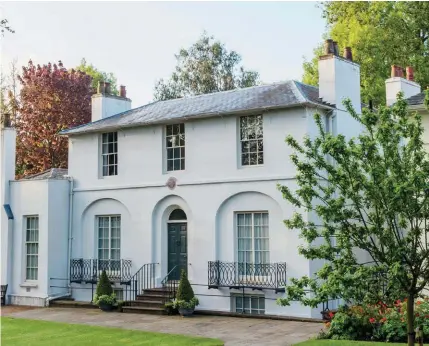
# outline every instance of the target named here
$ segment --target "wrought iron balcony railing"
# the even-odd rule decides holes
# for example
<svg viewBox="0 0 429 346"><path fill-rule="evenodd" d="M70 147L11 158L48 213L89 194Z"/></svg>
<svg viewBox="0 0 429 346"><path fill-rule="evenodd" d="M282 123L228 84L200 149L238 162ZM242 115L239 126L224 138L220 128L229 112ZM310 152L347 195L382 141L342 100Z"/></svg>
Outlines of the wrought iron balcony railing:
<svg viewBox="0 0 429 346"><path fill-rule="evenodd" d="M286 263L274 263L260 264L233 262L211 261L208 264L208 284L209 288L217 288L221 287L238 288L267 289L272 289L278 292L284 292L286 284Z"/></svg>
<svg viewBox="0 0 429 346"><path fill-rule="evenodd" d="M76 282L97 283L103 270L105 270L110 281L115 282L119 282L125 284L129 283L132 276L131 271L132 264L131 260L119 259L121 260L109 260L87 259L78 258L80 259L71 259L70 264L70 282Z"/></svg>

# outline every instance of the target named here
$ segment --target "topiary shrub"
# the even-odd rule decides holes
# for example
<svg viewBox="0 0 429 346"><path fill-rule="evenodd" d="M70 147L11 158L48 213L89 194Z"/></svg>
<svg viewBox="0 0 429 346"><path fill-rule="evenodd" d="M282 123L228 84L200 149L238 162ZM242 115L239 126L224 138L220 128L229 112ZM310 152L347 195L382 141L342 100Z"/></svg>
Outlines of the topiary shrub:
<svg viewBox="0 0 429 346"><path fill-rule="evenodd" d="M105 270L103 270L96 288L96 295L99 296L106 295L110 295L114 292L113 291L112 287Z"/></svg>
<svg viewBox="0 0 429 346"><path fill-rule="evenodd" d="M192 288L187 277L186 273L184 269L182 269L181 273L180 280L176 296L177 301L178 300L183 300L187 302L189 302L193 297L194 299L194 293Z"/></svg>
<svg viewBox="0 0 429 346"><path fill-rule="evenodd" d="M110 311L112 306L116 304L116 297L114 293L111 285L105 270L103 270L96 288L96 293L94 297L93 301L96 305L100 306L101 310Z"/></svg>
<svg viewBox="0 0 429 346"><path fill-rule="evenodd" d="M176 299L173 302L173 307L180 309L180 308L185 309L194 309L199 303L198 299L195 296L184 269L182 269L181 274L179 285L176 295Z"/></svg>

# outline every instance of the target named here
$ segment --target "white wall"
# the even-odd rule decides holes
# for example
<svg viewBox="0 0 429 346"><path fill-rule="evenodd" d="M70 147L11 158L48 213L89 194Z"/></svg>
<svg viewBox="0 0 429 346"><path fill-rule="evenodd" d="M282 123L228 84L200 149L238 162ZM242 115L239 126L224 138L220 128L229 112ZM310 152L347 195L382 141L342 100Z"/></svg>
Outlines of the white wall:
<svg viewBox="0 0 429 346"><path fill-rule="evenodd" d="M48 216L49 220L48 231L48 273L49 285L48 289L49 295L56 295L68 292L66 279L69 268L69 264L67 260L68 242L69 201L70 183L66 180L49 180L49 195L48 204L49 212Z"/></svg>
<svg viewBox="0 0 429 346"><path fill-rule="evenodd" d="M119 164L117 176L105 177L100 177L99 166L99 134L91 134L71 136L69 148L69 174L75 178L77 190L90 189L99 189L140 185L163 186L171 175L178 179L178 184L205 182L211 180L221 181L226 180L256 179L278 176L293 176L293 166L289 159L291 151L284 141L287 134L292 134L298 138L302 138L306 131L306 115L303 108L296 108L286 111L268 112L264 114L264 165L259 167L240 167L238 159L238 121L236 116L229 116L189 121L185 122L186 148L186 171L164 172L163 161L164 157L163 142L163 132L164 126L159 125L119 130L118 135L118 158Z"/></svg>
<svg viewBox="0 0 429 346"><path fill-rule="evenodd" d="M12 264L10 260L11 256L13 233L12 231L13 221L9 220L4 209L4 204L10 204L10 180L14 179L15 175L15 157L16 135L15 129L11 128L0 128L0 222L1 244L1 284L9 284L12 278ZM8 287L7 296L11 290Z"/></svg>
<svg viewBox="0 0 429 346"><path fill-rule="evenodd" d="M167 217L174 208L182 208L188 216L188 275L201 302L199 309L230 311L231 302L228 296L231 292L226 288L209 290L207 286L208 261L237 261L236 253L234 213L241 211L269 211L270 262L287 262L287 279L310 274L309 262L299 255L297 249L301 242L298 231L287 230L283 223L284 219L292 216L293 208L284 201L275 184L279 183L294 187L294 168L289 159L292 152L284 141L288 133L300 140L308 131L308 116L312 116L312 111L301 108L264 113L264 165L259 167L240 167L238 157L238 117L222 117L185 122L186 142L186 171L164 173L163 126L152 126L120 130L119 135L119 176L99 178L98 166L99 162L98 134L72 136L70 140L69 173L75 180L73 224L73 258L96 258L95 221L97 215L121 214L121 258L133 260L133 273L145 263L158 263L156 276L158 284L167 273ZM290 307L279 307L274 300L282 295L265 290L266 297L273 300L266 300L266 313L310 317L312 310L295 303ZM73 289L73 296L80 299L91 300L91 290ZM178 178L178 185L173 191L164 184L170 176ZM246 293L256 294L259 292L246 289ZM219 297L209 297L205 295L219 295Z"/></svg>
<svg viewBox="0 0 429 346"><path fill-rule="evenodd" d="M66 278L68 269L67 260L68 193L68 180L34 180L24 181L11 181L11 203L15 218L13 222L13 276L9 288L12 304L25 305L36 305L43 306L47 297L53 293L66 292L68 289L50 288L51 285L65 286L67 281L58 281L54 282L49 278L56 277ZM27 281L25 272L26 264L25 234L26 229L25 216L38 216L39 220L38 280L32 281Z"/></svg>

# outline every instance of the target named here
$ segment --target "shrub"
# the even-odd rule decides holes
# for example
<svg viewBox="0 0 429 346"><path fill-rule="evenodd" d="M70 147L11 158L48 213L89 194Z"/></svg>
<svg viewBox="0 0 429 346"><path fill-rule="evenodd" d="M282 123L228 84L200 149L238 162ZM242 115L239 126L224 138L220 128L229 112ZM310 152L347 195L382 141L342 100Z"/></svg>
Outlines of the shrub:
<svg viewBox="0 0 429 346"><path fill-rule="evenodd" d="M350 307L343 307L336 313L331 322L326 323L326 330L321 337L342 340L346 339L351 340L376 340L392 342L405 342L407 339L407 323L406 312L407 303L406 299L402 301L398 299L393 306L389 307L382 303L371 305L358 305ZM416 300L415 311L415 325L423 328L424 337L429 340L429 298Z"/></svg>
<svg viewBox="0 0 429 346"><path fill-rule="evenodd" d="M113 291L112 287L105 270L103 270L96 288L96 296L101 297L99 296L106 295L112 295Z"/></svg>
<svg viewBox="0 0 429 346"><path fill-rule="evenodd" d="M181 274L179 285L176 296L176 298L173 302L173 306L178 308L191 309L198 305L199 303L198 299L195 296L184 269L182 269Z"/></svg>
<svg viewBox="0 0 429 346"><path fill-rule="evenodd" d="M97 305L103 304L110 305L115 305L116 303L116 296L113 292L111 295L103 295L99 296L95 295L94 298L93 302Z"/></svg>
<svg viewBox="0 0 429 346"><path fill-rule="evenodd" d="M193 297L194 299L194 293L192 288L187 277L186 273L184 269L182 269L178 289L176 295L176 299L179 300L190 301Z"/></svg>
<svg viewBox="0 0 429 346"><path fill-rule="evenodd" d="M96 305L104 304L111 305L115 305L116 301L116 297L113 291L112 287L105 270L103 270L96 288L96 292L93 301Z"/></svg>

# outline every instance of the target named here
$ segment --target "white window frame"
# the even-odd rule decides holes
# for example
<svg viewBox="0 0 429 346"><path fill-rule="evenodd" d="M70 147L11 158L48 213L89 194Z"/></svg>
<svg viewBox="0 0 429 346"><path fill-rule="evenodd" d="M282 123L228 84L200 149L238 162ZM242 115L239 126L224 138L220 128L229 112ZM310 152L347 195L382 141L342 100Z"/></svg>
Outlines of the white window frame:
<svg viewBox="0 0 429 346"><path fill-rule="evenodd" d="M270 242L269 215L269 211L241 211L235 213L235 226L236 230L235 234L236 246L236 250L237 262L242 263L248 263L253 265L264 264L270 265ZM251 216L251 238L245 238L243 237L239 238L239 227L243 227L243 225L239 225L239 215L244 215L244 219L249 213ZM255 214L261 214L261 221L264 219L262 215L267 215L267 224L262 223L256 226L263 227L267 227L267 232L266 236L262 237L263 236L257 237L255 235ZM248 283L253 281L256 283L266 275L256 275L246 274L246 266L244 266L244 272L240 272L240 268L237 274L240 281L244 280ZM251 239L251 246L250 250L240 250L239 245L239 239ZM251 252L251 262L239 262L240 252ZM268 244L266 249L260 250L262 249L256 250L255 240L266 240ZM263 262L256 263L256 253L260 253L264 252L267 253L267 260Z"/></svg>
<svg viewBox="0 0 429 346"><path fill-rule="evenodd" d="M25 243L25 281L38 281L38 277L39 243L40 228L39 225L39 215L30 215L24 217L25 227L24 235ZM36 260L37 265L30 266L29 261L30 257ZM29 220L37 220L35 227L29 227ZM29 245L35 245L35 251L29 253ZM33 270L35 272L35 276L29 275L29 271ZM33 237L31 237L31 233L33 230Z"/></svg>
<svg viewBox="0 0 429 346"><path fill-rule="evenodd" d="M100 135L100 140L101 162L100 161L101 176L103 177L118 176L118 161L119 157L118 152L118 131L113 131L111 132L105 132ZM116 144L116 151L109 152L109 144ZM110 163L109 161L111 154L116 158L116 162ZM111 141L109 141L108 137L111 133L115 138ZM114 173L110 174L110 167L113 167L113 172ZM107 164L104 163L104 158L106 157ZM107 153L104 149L106 144L107 148ZM105 141L105 137L107 137L107 141ZM105 172L105 166L106 168L106 175Z"/></svg>
<svg viewBox="0 0 429 346"><path fill-rule="evenodd" d="M100 261L108 260L110 264L112 260L119 262L119 265L116 269L114 265L112 269L111 265L107 266L109 272L120 272L121 268L121 241L122 219L120 214L113 215L100 215L96 216L96 224L97 246L97 258L99 263L98 268L99 270L106 269L106 266L102 266L100 269ZM108 234L107 238L103 237L103 238L100 237L100 219L108 219L108 227L107 225ZM119 237L113 238L112 235L112 218L119 218ZM119 239L119 247L112 248L112 239ZM107 240L108 248L100 247L100 241L101 239ZM112 258L112 251L119 251L119 258ZM100 251L107 251L108 255L108 258L104 258L104 256L100 256Z"/></svg>
<svg viewBox="0 0 429 346"><path fill-rule="evenodd" d="M245 294L244 296L239 294L234 294L231 298L231 311L238 313L257 315L265 315L265 296L261 295L255 295ZM237 309L237 299L243 300L242 301L242 308ZM245 304L244 300L245 300L248 299L249 301L249 308L245 310ZM252 308L252 300L257 300L257 306L256 308ZM261 307L261 300L263 303L263 307ZM248 312L245 311L247 310Z"/></svg>
<svg viewBox="0 0 429 346"><path fill-rule="evenodd" d="M184 171L186 168L186 127L184 123L177 123L175 124L169 124L165 126L164 131L165 160L165 172ZM175 165L175 161L179 161L179 166L176 170ZM177 130L177 126L179 129L177 134L173 134L175 127ZM169 158L169 152L172 152L173 154L172 158ZM169 162L171 162L173 166L169 166ZM183 144L180 142L183 141ZM171 143L171 146L168 144Z"/></svg>
<svg viewBox="0 0 429 346"><path fill-rule="evenodd" d="M264 143L263 128L264 118L262 114L258 114L256 115L251 115L241 116L238 118L239 154L239 166L242 167L264 166ZM254 119L254 130L256 134L256 129L259 129L260 125L260 133L261 137L255 136L255 138L249 138L249 126L243 130L242 123L245 118L248 125L250 118ZM244 155L248 156L248 163L244 163L243 159ZM258 142L261 142L262 146L262 151L259 148ZM253 156L257 157L256 158L256 162L252 164ZM247 148L245 151L244 149L247 142Z"/></svg>

